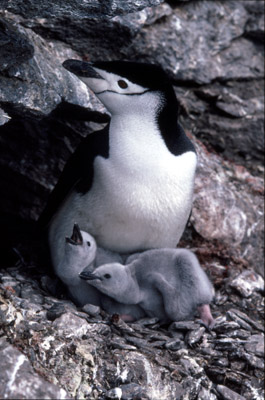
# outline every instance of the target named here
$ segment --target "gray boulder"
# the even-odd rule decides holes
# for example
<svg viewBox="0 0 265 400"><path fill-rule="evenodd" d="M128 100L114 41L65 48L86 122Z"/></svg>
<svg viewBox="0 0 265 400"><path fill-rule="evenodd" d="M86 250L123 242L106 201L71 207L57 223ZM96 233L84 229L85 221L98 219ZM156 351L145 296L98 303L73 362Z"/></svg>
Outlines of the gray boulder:
<svg viewBox="0 0 265 400"><path fill-rule="evenodd" d="M1 338L0 341L0 351L1 355L0 360L0 383L1 381L0 390L0 394L1 398L5 398L14 399L18 398L37 399L71 399L72 397L63 389L45 380L33 370L32 366L26 356L5 340Z"/></svg>
<svg viewBox="0 0 265 400"><path fill-rule="evenodd" d="M41 0L37 2L33 0L30 0L25 3L23 0L17 0L10 2L4 0L1 8L6 9L12 13L21 15L26 18L30 18L34 17L43 18L51 17L60 15L63 16L67 16L73 19L83 19L90 15L99 18L104 18L122 14L127 14L143 8L158 5L163 0L145 0L136 2L131 0L106 0L103 2L96 0L92 0L84 2L83 0L72 0L65 2L60 0L52 1Z"/></svg>

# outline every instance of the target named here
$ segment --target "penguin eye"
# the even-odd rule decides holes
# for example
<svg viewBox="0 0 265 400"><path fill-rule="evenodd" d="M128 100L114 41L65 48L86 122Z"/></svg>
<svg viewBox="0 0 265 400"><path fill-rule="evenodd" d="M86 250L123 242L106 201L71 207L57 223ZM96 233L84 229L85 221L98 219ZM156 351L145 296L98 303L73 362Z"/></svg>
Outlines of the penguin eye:
<svg viewBox="0 0 265 400"><path fill-rule="evenodd" d="M111 277L111 275L110 274L106 274L103 276L107 279L110 279Z"/></svg>
<svg viewBox="0 0 265 400"><path fill-rule="evenodd" d="M89 241L88 242L87 240L87 244L90 248L91 244Z"/></svg>
<svg viewBox="0 0 265 400"><path fill-rule="evenodd" d="M128 85L124 80L119 80L118 83L119 87L123 89L125 89L129 86Z"/></svg>

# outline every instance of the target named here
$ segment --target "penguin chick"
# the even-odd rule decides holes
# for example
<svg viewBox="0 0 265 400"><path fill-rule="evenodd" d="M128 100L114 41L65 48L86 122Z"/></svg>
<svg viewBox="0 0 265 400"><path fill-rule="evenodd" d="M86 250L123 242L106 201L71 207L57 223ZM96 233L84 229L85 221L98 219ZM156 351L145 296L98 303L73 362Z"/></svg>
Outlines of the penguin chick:
<svg viewBox="0 0 265 400"><path fill-rule="evenodd" d="M173 321L185 320L193 315L197 308L204 324L211 328L215 322L210 311L209 305L213 298L214 294L214 290L212 285L207 276L201 267L196 256L191 251L184 249L156 249L143 252L138 257L128 264L112 263L100 266L92 272L84 271L80 274L81 278L86 280L92 286L121 303L139 305L146 313L149 317L158 317L162 323L167 323Z"/></svg>
<svg viewBox="0 0 265 400"><path fill-rule="evenodd" d="M82 306L88 303L101 306L104 310L110 314L120 314L121 318L127 321L132 321L144 317L145 313L139 307L134 305L130 306L120 304L111 298L103 294L95 288L90 285L79 277L79 273L85 269L87 271L92 271L104 262L123 262L119 254L97 247L96 243L93 237L86 232L80 230L79 226L76 223L73 228L72 237L65 237L65 243L64 254L61 261L55 271L57 275L67 287L70 295L73 300L78 306Z"/></svg>
<svg viewBox="0 0 265 400"><path fill-rule="evenodd" d="M55 272L56 274L66 286L73 301L80 306L89 303L96 305L100 305L100 294L98 290L94 288L89 289L87 284L79 278L79 273L86 267L93 271L94 268L97 249L96 243L93 237L86 232L81 232L78 225L74 224L72 235L73 236L65 238L64 251L60 262L56 265Z"/></svg>
<svg viewBox="0 0 265 400"><path fill-rule="evenodd" d="M111 114L110 123L101 131L91 133L85 138L67 163L40 219L40 223L48 227L49 243L53 265L58 265L64 252L64 238L72 228L76 221L82 230L91 233L100 247L121 253L128 253L161 247L175 247L183 232L191 210L196 162L196 153L193 145L178 122L178 103L170 80L162 69L156 65L119 61L89 63L77 60L66 60L63 64L65 68L79 77L95 94Z"/></svg>

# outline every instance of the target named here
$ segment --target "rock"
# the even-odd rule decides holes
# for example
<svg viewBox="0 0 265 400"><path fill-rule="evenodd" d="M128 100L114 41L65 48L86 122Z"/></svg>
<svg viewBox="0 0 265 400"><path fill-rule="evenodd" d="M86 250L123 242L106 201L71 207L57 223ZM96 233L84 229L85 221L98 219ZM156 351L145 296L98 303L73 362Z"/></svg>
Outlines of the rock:
<svg viewBox="0 0 265 400"><path fill-rule="evenodd" d="M20 297L27 300L28 301L35 304L35 305L39 304L43 304L43 297L39 291L35 289L32 289L32 286L26 284L22 286Z"/></svg>
<svg viewBox="0 0 265 400"><path fill-rule="evenodd" d="M100 312L100 307L90 304L87 304L82 307L82 311L83 311L89 315L93 317L98 316Z"/></svg>
<svg viewBox="0 0 265 400"><path fill-rule="evenodd" d="M126 341L140 349L143 348L148 348L150 346L147 340L134 337L126 336Z"/></svg>
<svg viewBox="0 0 265 400"><path fill-rule="evenodd" d="M0 108L0 125L3 125L8 122L11 118L11 117Z"/></svg>
<svg viewBox="0 0 265 400"><path fill-rule="evenodd" d="M171 7L167 4L162 4L157 7L148 7L136 12L125 15L105 19L92 18L85 15L82 21L82 26L80 26L79 20L68 16L63 17L58 15L57 18L33 19L23 22L26 26L36 31L42 36L48 39L52 38L66 43L78 53L83 55L86 59L89 50L89 59L94 60L104 59L108 60L115 59L125 59L124 53L141 29L146 26L159 22L172 13Z"/></svg>
<svg viewBox="0 0 265 400"><path fill-rule="evenodd" d="M0 277L1 281L2 287L6 289L7 290L12 291L18 295L19 296L21 292L21 286L15 279L10 276L3 276L1 279Z"/></svg>
<svg viewBox="0 0 265 400"><path fill-rule="evenodd" d="M199 159L199 163L197 171L197 178L195 181L195 191L191 222L195 230L204 238L210 240L214 239L230 245L230 249L240 253L240 257L246 259L261 274L265 274L259 260L256 264L257 259L261 260L261 252L257 251L257 239L259 242L260 249L263 249L263 225L260 218L263 208L260 196L256 194L252 189L243 183L248 181L249 177L248 172L244 177L236 174L236 168L223 162L217 155L211 154L205 148L201 146L197 148ZM204 221L209 221L206 225Z"/></svg>
<svg viewBox="0 0 265 400"><path fill-rule="evenodd" d="M227 369L220 367L216 367L212 365L210 367L206 367L206 371L208 376L210 380L217 384L225 383L224 382L226 370Z"/></svg>
<svg viewBox="0 0 265 400"><path fill-rule="evenodd" d="M165 343L165 348L169 350L176 351L174 350L178 350L183 347L183 342L181 340L177 339L172 339L174 340L170 340Z"/></svg>
<svg viewBox="0 0 265 400"><path fill-rule="evenodd" d="M114 338L116 339L111 340L110 345L114 348L120 349L123 350L137 350L137 348L138 347L127 344L126 344L124 340L119 338Z"/></svg>
<svg viewBox="0 0 265 400"><path fill-rule="evenodd" d="M215 394L211 393L210 392L210 391L204 388L201 388L201 392L200 390L198 397L201 400L216 400L217 398Z"/></svg>
<svg viewBox="0 0 265 400"><path fill-rule="evenodd" d="M106 393L106 398L109 399L116 399L120 400L122 397L122 390L119 388L115 388L110 390Z"/></svg>
<svg viewBox="0 0 265 400"><path fill-rule="evenodd" d="M243 355L242 353L242 358L247 361L250 366L259 369L264 370L264 361L258 357L257 357L252 354L244 353Z"/></svg>
<svg viewBox="0 0 265 400"><path fill-rule="evenodd" d="M66 46L60 43L50 43L45 41L31 30L20 27L19 35L23 35L23 40L31 46L28 52L18 45L20 44L17 33L9 38L8 48L12 47L10 43L18 47L18 51L23 51L21 61L16 51L11 51L8 60L8 64L3 64L2 69L8 69L7 74L0 74L1 91L0 96L0 103L5 103L4 108L15 114L42 117L49 114L53 110L62 102L62 100L88 108L94 108L100 102L91 102L92 98L88 91L87 87L78 79L63 68L61 63L67 58L79 58L78 55ZM103 111L103 107L99 106L98 110Z"/></svg>
<svg viewBox="0 0 265 400"><path fill-rule="evenodd" d="M144 318L137 321L137 323L143 326L147 326L154 325L159 321L159 319L155 317L153 318Z"/></svg>
<svg viewBox="0 0 265 400"><path fill-rule="evenodd" d="M59 303L55 303L52 307L47 310L47 319L51 321L53 321L57 318L61 316L61 315L65 313L66 309L64 304Z"/></svg>
<svg viewBox="0 0 265 400"><path fill-rule="evenodd" d="M237 77L244 78L263 77L263 67L262 49L258 50L254 43L242 37L248 14L242 3L224 5L220 3L210 2L205 2L195 5L183 4L180 8L176 7L172 16L156 26L152 26L151 29L142 29L135 39L133 43L127 50L126 55L132 57L135 53L142 59L149 61L154 59L166 68L178 82L195 82L199 84L207 84L216 79L223 79L228 80ZM233 65L229 63L237 56L237 63ZM241 52L244 47L245 53ZM249 56L254 58L249 60Z"/></svg>
<svg viewBox="0 0 265 400"><path fill-rule="evenodd" d="M249 331L249 326L247 326L248 330L239 329L237 330L226 332L226 336L232 338L244 339L242 340L248 339L251 335L251 333Z"/></svg>
<svg viewBox="0 0 265 400"><path fill-rule="evenodd" d="M34 48L29 39L24 33L22 28L20 28L14 24L9 23L9 22L2 18L0 20L0 72L7 71L12 67L18 66L24 62L29 60L33 57L34 53Z"/></svg>
<svg viewBox="0 0 265 400"><path fill-rule="evenodd" d="M221 394L223 399L226 400L245 400L246 398L233 391L227 387L222 385L217 385L217 392Z"/></svg>
<svg viewBox="0 0 265 400"><path fill-rule="evenodd" d="M264 336L262 335L252 335L249 339L245 344L244 346L247 352L253 353L258 356L263 357L264 357Z"/></svg>
<svg viewBox="0 0 265 400"><path fill-rule="evenodd" d="M235 362L231 362L231 369L237 371L242 371L245 367L246 363L243 361L233 361Z"/></svg>
<svg viewBox="0 0 265 400"><path fill-rule="evenodd" d="M222 333L226 332L230 330L234 330L239 328L241 326L236 322L230 321L232 322L224 322L217 325L213 327L213 330L217 332L218 333Z"/></svg>
<svg viewBox="0 0 265 400"><path fill-rule="evenodd" d="M150 399L150 398L146 393L141 387L142 386L132 383L128 384L120 385L122 386L110 390L106 393L106 397L110 399L130 400L133 399Z"/></svg>
<svg viewBox="0 0 265 400"><path fill-rule="evenodd" d="M181 399L185 400L188 399L194 400L199 397L198 396L200 388L200 380L198 379L194 379L194 378L190 376L186 378L185 377L183 386L184 388L184 393L186 393L182 395Z"/></svg>
<svg viewBox="0 0 265 400"><path fill-rule="evenodd" d="M68 312L63 314L53 322L53 327L57 330L59 335L67 338L72 337L81 337L85 335L93 336L98 333L105 334L109 332L110 328L106 325L102 323L88 324L86 320L79 317L72 313Z"/></svg>
<svg viewBox="0 0 265 400"><path fill-rule="evenodd" d="M200 329L190 331L186 334L185 338L185 342L191 347L195 345L201 341L203 336L205 332L205 328L203 327L198 328Z"/></svg>
<svg viewBox="0 0 265 400"><path fill-rule="evenodd" d="M250 331L252 331L252 328L250 324L249 324L234 313L232 312L234 311L228 311L227 313L230 317L231 318L239 324L237 325L239 325L244 329Z"/></svg>
<svg viewBox="0 0 265 400"><path fill-rule="evenodd" d="M245 342L237 339L231 338L224 337L226 338L214 339L215 347L216 350L224 351L229 350L227 351L235 349L236 347L242 343L244 343Z"/></svg>
<svg viewBox="0 0 265 400"><path fill-rule="evenodd" d="M46 2L42 0L37 3L31 0L25 6L18 0L11 3L4 3L1 8L5 8L15 14L19 14L26 18L51 18L60 16L64 17L65 16L75 19L80 20L90 17L104 18L114 16L112 15L126 14L147 7L158 5L162 0L145 0L140 2L135 2L130 0L125 2L120 0L108 1L101 3L95 0L84 3L82 0L72 0L66 4L59 1L59 0Z"/></svg>
<svg viewBox="0 0 265 400"><path fill-rule="evenodd" d="M142 388L148 394L149 398L153 399L158 398L162 400L175 399L179 397L183 392L182 387L175 382L172 382L172 378L166 368L158 365L150 360L146 359L143 355L138 352L131 352L126 354L125 358L127 365L130 370L133 369L134 373L134 379Z"/></svg>
<svg viewBox="0 0 265 400"><path fill-rule="evenodd" d="M252 81L248 83L230 81L232 82L224 84L217 83L209 85L210 87L195 89L195 94L203 101L193 100L190 94L188 98L190 105L189 113L194 120L187 120L188 126L203 143L214 150L222 156L230 160L234 160L237 164L246 166L255 175L262 171L264 140L263 132L264 116L262 109L264 101L264 91L260 88L260 84ZM200 110L202 102L205 107ZM207 98L208 94L212 95Z"/></svg>
<svg viewBox="0 0 265 400"><path fill-rule="evenodd" d="M183 366L190 376L196 377L202 373L203 369L193 358L188 357L184 356L180 361L181 365L183 365Z"/></svg>
<svg viewBox="0 0 265 400"><path fill-rule="evenodd" d="M213 365L218 366L216 367L220 367L222 368L227 367L229 366L229 362L228 359L223 357L223 358L221 357L216 359L215 359L213 363Z"/></svg>
<svg viewBox="0 0 265 400"><path fill-rule="evenodd" d="M240 310L232 308L228 312L227 310L227 315L231 318L235 320L237 319L238 323L243 327L242 325L242 321L244 321L248 324L246 325L245 325L247 330L249 330L248 326L250 326L250 325L256 329L264 332L264 326L262 325L258 322L253 320Z"/></svg>
<svg viewBox="0 0 265 400"><path fill-rule="evenodd" d="M200 327L199 324L198 324L193 321L179 321L171 323L170 328L169 326L169 331L178 331L178 330L182 331L195 330L199 328Z"/></svg>
<svg viewBox="0 0 265 400"><path fill-rule="evenodd" d="M249 270L247 270L242 273L235 278L230 284L230 286L238 291L243 297L247 297L251 296L252 293L257 290L264 291L264 279L259 275L253 271Z"/></svg>
<svg viewBox="0 0 265 400"><path fill-rule="evenodd" d="M265 10L261 8L263 7L258 8L258 7L256 12L252 7L248 7L248 5L246 5L246 7L251 14L246 25L245 30L245 36L261 42L264 42L264 19L262 18L262 14ZM260 6L263 4L256 2L255 6L256 6Z"/></svg>
<svg viewBox="0 0 265 400"><path fill-rule="evenodd" d="M26 265L24 268L12 267L8 271L2 270L0 274L0 315L1 323L0 334L23 350L35 369L45 379L63 388L74 398L119 398L122 392L122 398L162 399L166 400L206 398L215 399L217 395L215 384L225 385L230 390L243 387L246 400L251 400L253 392L262 393L263 350L262 335L257 333L255 314L252 319L235 308L230 308L226 318L224 310L227 305L212 306L217 316L215 330L210 334L194 321L180 321L168 327L158 327L156 321L145 321L146 326L138 323L127 324L116 316L110 317L102 313L102 320L97 322L89 320L86 313L78 311L71 301L56 299L39 287L39 282L44 280L42 274L32 279ZM35 295L40 290L44 301L34 305L30 300L19 297L21 293ZM14 286L21 285L21 292L17 295L16 291L7 291L5 285L9 280ZM234 320L234 315L250 327L248 331L238 327L240 322ZM239 294L234 294L234 304L245 302ZM262 298L262 294L256 291L255 296ZM178 328L182 330L172 330L172 326ZM26 308L20 309L25 302ZM39 310L36 314L34 306ZM227 282L232 281L232 275Z"/></svg>
<svg viewBox="0 0 265 400"><path fill-rule="evenodd" d="M1 338L0 343L1 358L0 361L1 365L0 372L1 377L0 378L1 383L0 388L0 398L13 398L42 399L45 397L45 399L68 399L72 398L65 390L53 384L46 381L41 377L35 373L28 359L19 351L15 347L8 344L5 340Z"/></svg>

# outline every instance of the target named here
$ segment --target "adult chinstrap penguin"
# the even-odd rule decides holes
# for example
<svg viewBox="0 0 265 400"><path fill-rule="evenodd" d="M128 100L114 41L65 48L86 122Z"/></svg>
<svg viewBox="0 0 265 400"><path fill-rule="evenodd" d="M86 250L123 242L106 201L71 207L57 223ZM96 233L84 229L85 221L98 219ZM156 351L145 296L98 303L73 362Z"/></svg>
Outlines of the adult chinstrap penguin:
<svg viewBox="0 0 265 400"><path fill-rule="evenodd" d="M60 262L64 249L64 237L71 234L73 224L77 222L82 230L92 234L99 246L122 253L130 253L158 247L175 247L183 232L191 210L196 162L196 154L193 146L178 122L177 100L171 82L162 69L154 65L121 61L89 63L77 60L68 60L63 63L65 68L78 76L96 95L112 115L110 122L103 130L89 134L80 145L67 163L61 176L40 219L41 224L48 224L49 234L49 243L54 267Z"/></svg>
<svg viewBox="0 0 265 400"><path fill-rule="evenodd" d="M80 230L79 225L75 223L71 237L66 237L64 249L60 263L55 268L56 275L60 278L67 288L71 298L78 306L82 306L88 303L101 306L104 310L110 314L119 314L121 318L127 321L132 321L146 316L145 312L137 305L130 305L120 304L112 298L102 293L80 278L79 274L84 270L93 272L99 265L112 262L122 262L120 255L97 247L96 243L93 237L86 232Z"/></svg>
<svg viewBox="0 0 265 400"><path fill-rule="evenodd" d="M193 316L196 310L199 312L202 322L209 328L213 327L214 321L209 307L214 295L214 290L212 285L207 276L201 267L196 257L191 251L184 249L156 249L143 252L143 253L129 257L125 265L118 263L111 263L100 266L93 271L84 270L80 275L82 279L86 280L89 284L122 304L132 304L140 306L149 317L158 317L162 323L167 323L171 321L178 321L187 319Z"/></svg>

